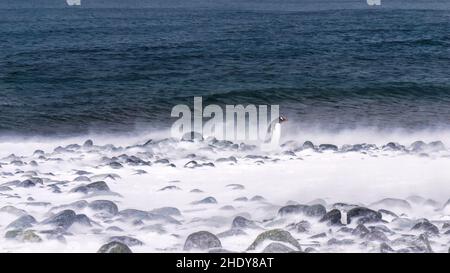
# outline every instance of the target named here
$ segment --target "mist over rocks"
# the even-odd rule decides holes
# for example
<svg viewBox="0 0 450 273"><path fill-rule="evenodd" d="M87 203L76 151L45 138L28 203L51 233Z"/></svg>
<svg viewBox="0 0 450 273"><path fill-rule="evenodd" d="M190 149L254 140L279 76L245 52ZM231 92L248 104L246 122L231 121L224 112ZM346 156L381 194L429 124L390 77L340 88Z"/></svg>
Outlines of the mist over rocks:
<svg viewBox="0 0 450 273"><path fill-rule="evenodd" d="M448 202L450 195L427 195L425 184L417 173L423 167L445 160L450 153L439 141L419 142L409 145L393 142L382 145L362 144L337 145L329 143L287 141L276 151L264 151L253 145L207 139L191 141L155 138L144 145L138 144L101 143L95 139L43 147L22 154L15 151L1 157L0 200L0 233L0 243L2 250L11 250L19 244L36 246L31 251L55 247L66 251L76 244L80 246L76 251L99 252L194 251L207 252L223 251L268 253L353 251L358 252L448 252L447 239L450 228L440 220L450 215ZM383 188L376 184L390 182L394 177L399 180ZM409 183L414 183L409 192L404 190ZM83 244L88 235L92 244ZM353 195L338 195L349 191ZM434 172L441 169L438 163ZM426 152L428 157L420 156Z"/></svg>

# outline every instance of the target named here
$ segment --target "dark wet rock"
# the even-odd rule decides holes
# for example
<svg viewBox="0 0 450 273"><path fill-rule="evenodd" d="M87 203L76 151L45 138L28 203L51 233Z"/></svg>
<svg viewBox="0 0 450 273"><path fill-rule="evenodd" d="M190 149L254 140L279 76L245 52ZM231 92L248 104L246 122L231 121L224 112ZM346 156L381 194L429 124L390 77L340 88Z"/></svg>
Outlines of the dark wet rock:
<svg viewBox="0 0 450 273"><path fill-rule="evenodd" d="M294 252L295 250L281 243L273 242L268 245L263 249L262 253L285 253Z"/></svg>
<svg viewBox="0 0 450 273"><path fill-rule="evenodd" d="M248 200L248 198L246 197L239 197L235 199L232 201L243 202L247 202Z"/></svg>
<svg viewBox="0 0 450 273"><path fill-rule="evenodd" d="M165 191L176 190L180 190L182 189L176 186L170 185L172 186L167 186L160 189L157 191Z"/></svg>
<svg viewBox="0 0 450 273"><path fill-rule="evenodd" d="M89 203L89 208L90 208L96 211L100 211L105 212L111 215L114 215L118 214L118 209L117 205L113 202L108 200L96 200Z"/></svg>
<svg viewBox="0 0 450 273"><path fill-rule="evenodd" d="M302 146L302 149L315 149L315 148L314 144L310 141L305 141Z"/></svg>
<svg viewBox="0 0 450 273"><path fill-rule="evenodd" d="M157 214L168 216L181 216L181 214L180 210L174 207L162 207L160 208L154 209L150 212Z"/></svg>
<svg viewBox="0 0 450 273"><path fill-rule="evenodd" d="M19 187L28 188L36 186L37 183L31 180L32 179L28 179L23 181L17 185Z"/></svg>
<svg viewBox="0 0 450 273"><path fill-rule="evenodd" d="M387 227L388 226L382 225L377 225L375 226L370 226L367 228L371 231L378 231L382 232L386 234L393 235L396 233Z"/></svg>
<svg viewBox="0 0 450 273"><path fill-rule="evenodd" d="M301 247L297 240L287 231L280 229L275 229L267 231L266 231L258 235L254 242L249 246L247 250L254 250L264 242L268 240L273 241L287 243L291 245L296 249L301 251Z"/></svg>
<svg viewBox="0 0 450 273"><path fill-rule="evenodd" d="M171 162L167 159L159 159L154 162L156 164L168 164Z"/></svg>
<svg viewBox="0 0 450 273"><path fill-rule="evenodd" d="M380 252L383 253L393 253L396 251L393 248L386 243L384 243L384 242L380 244Z"/></svg>
<svg viewBox="0 0 450 273"><path fill-rule="evenodd" d="M345 227L340 228L338 231L338 232L343 233L353 233L354 229L349 227L343 226Z"/></svg>
<svg viewBox="0 0 450 273"><path fill-rule="evenodd" d="M278 210L278 214L281 216L292 214L298 214L303 213L308 206L306 205L290 205L282 207Z"/></svg>
<svg viewBox="0 0 450 273"><path fill-rule="evenodd" d="M17 219L9 224L6 228L9 229L24 229L32 227L35 223L37 223L36 219L33 216L29 215L25 215L23 216L22 216Z"/></svg>
<svg viewBox="0 0 450 273"><path fill-rule="evenodd" d="M315 239L328 237L326 236L328 235L324 232L308 237L311 239Z"/></svg>
<svg viewBox="0 0 450 273"><path fill-rule="evenodd" d="M379 207L386 208L393 208L391 207L399 208L407 210L411 210L411 206L409 202L405 200L401 199L391 198L386 198L381 200L380 200L370 205L371 206L381 208Z"/></svg>
<svg viewBox="0 0 450 273"><path fill-rule="evenodd" d="M42 156L46 153L44 151L40 150L35 150L33 154L33 156Z"/></svg>
<svg viewBox="0 0 450 273"><path fill-rule="evenodd" d="M195 161L194 160L187 162L184 166L184 168L194 168L199 166L199 164Z"/></svg>
<svg viewBox="0 0 450 273"><path fill-rule="evenodd" d="M222 232L216 235L220 238L222 238L234 236L239 236L246 235L248 234L244 231L238 228L232 228L232 229Z"/></svg>
<svg viewBox="0 0 450 273"><path fill-rule="evenodd" d="M141 241L132 237L128 236L111 236L107 241L108 243L113 242L119 242L126 245L130 247L135 246L140 246L145 244Z"/></svg>
<svg viewBox="0 0 450 273"><path fill-rule="evenodd" d="M216 199L213 197L208 197L206 198L205 198L201 200L192 202L192 204L196 205L199 204L216 204L218 203Z"/></svg>
<svg viewBox="0 0 450 273"><path fill-rule="evenodd" d="M83 148L91 148L93 145L93 141L89 139L90 140L86 140L83 145Z"/></svg>
<svg viewBox="0 0 450 273"><path fill-rule="evenodd" d="M126 245L122 243L118 242L110 242L100 247L102 248L100 248L97 252L100 253L132 253L131 249Z"/></svg>
<svg viewBox="0 0 450 273"><path fill-rule="evenodd" d="M305 214L306 215L312 217L324 217L322 216L326 215L326 209L323 205L319 204L315 204L317 205L312 205L307 207L304 212Z"/></svg>
<svg viewBox="0 0 450 273"><path fill-rule="evenodd" d="M404 151L405 149L405 147L404 146L397 143L391 142L387 143L386 145L382 146L383 151L384 150L393 151Z"/></svg>
<svg viewBox="0 0 450 273"><path fill-rule="evenodd" d="M282 216L290 214L299 214L301 213L307 216L314 217L322 217L326 214L326 210L324 206L322 205L314 205L310 206L304 205L289 205L283 207L279 209L278 214Z"/></svg>
<svg viewBox="0 0 450 273"><path fill-rule="evenodd" d="M189 192L194 193L203 193L203 191L199 189L193 189Z"/></svg>
<svg viewBox="0 0 450 273"><path fill-rule="evenodd" d="M256 202L260 202L265 201L265 198L259 195L257 195L253 196L251 199L250 197L250 201Z"/></svg>
<svg viewBox="0 0 450 273"><path fill-rule="evenodd" d="M225 205L227 206L224 206L220 208L222 210L233 211L236 209L234 207L230 205Z"/></svg>
<svg viewBox="0 0 450 273"><path fill-rule="evenodd" d="M241 216L238 216L234 218L232 222L232 228L243 229L248 228L255 229L260 228L255 222L246 218Z"/></svg>
<svg viewBox="0 0 450 273"><path fill-rule="evenodd" d="M426 219L420 219L412 228L412 230L420 231L431 234L439 234L439 228L430 222Z"/></svg>
<svg viewBox="0 0 450 273"><path fill-rule="evenodd" d="M340 240L335 238L333 238L329 240L328 239L327 244L331 246L332 245L341 245L339 246L346 245L350 245L354 244L354 241L350 239L344 239Z"/></svg>
<svg viewBox="0 0 450 273"><path fill-rule="evenodd" d="M98 181L98 182L91 183L87 185L85 185L79 186L71 190L73 192L79 192L87 194L87 193L104 192L109 192L110 190L106 182L102 181Z"/></svg>
<svg viewBox="0 0 450 273"><path fill-rule="evenodd" d="M121 163L114 161L110 162L109 161L108 166L111 167L113 169L119 169L123 168L123 165Z"/></svg>
<svg viewBox="0 0 450 273"><path fill-rule="evenodd" d="M226 186L226 187L231 189L234 190L242 190L246 188L243 185L239 184L229 184L227 185Z"/></svg>
<svg viewBox="0 0 450 273"><path fill-rule="evenodd" d="M365 240L372 241L385 242L389 241L388 237L381 231L379 230L373 230L369 232L362 236Z"/></svg>
<svg viewBox="0 0 450 273"><path fill-rule="evenodd" d="M320 144L319 146L319 150L322 151L338 151L338 147L336 145L328 144Z"/></svg>
<svg viewBox="0 0 450 273"><path fill-rule="evenodd" d="M74 224L75 223L82 225L87 226L89 227L92 226L90 218L88 217L84 214L79 214L75 216Z"/></svg>
<svg viewBox="0 0 450 273"><path fill-rule="evenodd" d="M237 161L236 157L232 156L231 156L227 158L220 158L215 161L215 162L220 163L237 163Z"/></svg>
<svg viewBox="0 0 450 273"><path fill-rule="evenodd" d="M370 232L369 229L368 229L362 224L358 224L354 230L352 231L352 235L354 235L362 237L369 233Z"/></svg>
<svg viewBox="0 0 450 273"><path fill-rule="evenodd" d="M300 233L308 232L310 230L311 226L311 225L308 221L302 220L300 222L288 225L288 228L291 229L292 229Z"/></svg>
<svg viewBox="0 0 450 273"><path fill-rule="evenodd" d="M91 175L93 173L81 170L79 170L75 172L76 175L81 176Z"/></svg>
<svg viewBox="0 0 450 273"><path fill-rule="evenodd" d="M91 182L90 178L89 178L86 176L79 176L73 180L76 182Z"/></svg>
<svg viewBox="0 0 450 273"><path fill-rule="evenodd" d="M11 230L6 232L5 237L7 239L14 239L23 242L37 243L42 242L42 240L34 231L30 230L22 231L24 230L19 229L17 230Z"/></svg>
<svg viewBox="0 0 450 273"><path fill-rule="evenodd" d="M320 220L320 222L324 222L328 224L329 225L334 225L338 226L342 225L341 220L341 216L342 218L341 212L337 209L333 209L324 215Z"/></svg>
<svg viewBox="0 0 450 273"><path fill-rule="evenodd" d="M443 223L442 228L443 229L450 229L450 222L445 222L447 223Z"/></svg>
<svg viewBox="0 0 450 273"><path fill-rule="evenodd" d="M76 213L72 210L64 210L49 218L43 221L43 224L48 224L60 227L65 230L66 229L67 229L75 222L76 218Z"/></svg>
<svg viewBox="0 0 450 273"><path fill-rule="evenodd" d="M187 251L198 249L199 250L204 250L214 248L221 248L222 246L220 241L218 237L211 233L207 231L200 231L190 234L187 238L184 246L184 250Z"/></svg>
<svg viewBox="0 0 450 273"><path fill-rule="evenodd" d="M378 222L382 220L382 216L379 212L366 208L362 207L358 207L350 210L347 214L347 222L348 224L352 223L352 221L356 220L358 224L370 223L374 222Z"/></svg>
<svg viewBox="0 0 450 273"><path fill-rule="evenodd" d="M139 219L143 219L147 217L148 216L148 212L140 210L134 209L124 209L126 210L121 210L118 214L123 217L130 218Z"/></svg>

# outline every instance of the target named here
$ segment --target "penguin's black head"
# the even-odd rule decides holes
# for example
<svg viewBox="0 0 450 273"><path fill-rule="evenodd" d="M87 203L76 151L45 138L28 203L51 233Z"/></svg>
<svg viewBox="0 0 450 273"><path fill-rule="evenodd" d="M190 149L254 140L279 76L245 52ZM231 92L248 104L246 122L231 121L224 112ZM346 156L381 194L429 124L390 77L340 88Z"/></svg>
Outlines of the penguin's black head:
<svg viewBox="0 0 450 273"><path fill-rule="evenodd" d="M282 115L279 117L279 123L282 123L287 121L288 120L287 117L286 117Z"/></svg>

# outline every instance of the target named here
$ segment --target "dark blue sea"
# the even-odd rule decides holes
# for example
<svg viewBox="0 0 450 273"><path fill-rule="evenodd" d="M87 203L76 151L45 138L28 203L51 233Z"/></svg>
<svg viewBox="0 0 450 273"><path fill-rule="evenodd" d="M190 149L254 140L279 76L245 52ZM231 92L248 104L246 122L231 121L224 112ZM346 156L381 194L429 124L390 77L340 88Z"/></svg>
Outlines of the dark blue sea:
<svg viewBox="0 0 450 273"><path fill-rule="evenodd" d="M295 122L335 130L365 126L414 130L426 128L450 127L450 5L445 2L437 7L430 4L411 8L341 8L335 5L303 8L298 3L277 8L276 4L261 8L256 4L243 7L234 6L123 8L26 8L0 9L0 134L42 135L81 134L88 131L109 132L127 132L140 128L162 128L170 126L170 109L178 103L193 104L193 96L202 96L205 104L279 104L282 112Z"/></svg>

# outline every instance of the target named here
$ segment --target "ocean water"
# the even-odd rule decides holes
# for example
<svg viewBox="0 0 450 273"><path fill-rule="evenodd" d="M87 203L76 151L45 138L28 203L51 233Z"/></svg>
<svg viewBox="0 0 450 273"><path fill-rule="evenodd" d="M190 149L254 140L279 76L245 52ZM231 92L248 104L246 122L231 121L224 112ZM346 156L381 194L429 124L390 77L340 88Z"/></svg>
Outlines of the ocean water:
<svg viewBox="0 0 450 273"><path fill-rule="evenodd" d="M192 105L194 96L202 96L205 104L279 104L282 113L288 116L291 124L303 129L316 128L334 131L359 128L414 131L447 129L450 116L450 11L443 6L433 9L425 4L420 7L407 9L385 8L340 9L312 8L303 10L297 5L264 8L185 8L112 9L78 8L43 9L0 9L0 135L82 135L88 133L117 133L166 128L170 125L170 109L178 103Z"/></svg>

